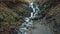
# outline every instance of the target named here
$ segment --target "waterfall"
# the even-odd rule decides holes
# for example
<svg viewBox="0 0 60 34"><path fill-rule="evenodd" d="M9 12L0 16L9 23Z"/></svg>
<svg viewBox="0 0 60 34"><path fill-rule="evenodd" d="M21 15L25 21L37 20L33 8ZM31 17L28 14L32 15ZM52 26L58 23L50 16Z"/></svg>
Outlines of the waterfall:
<svg viewBox="0 0 60 34"><path fill-rule="evenodd" d="M25 17L25 21L22 25L18 27L18 34L27 34L28 27L32 27L33 25L33 20L30 19L32 18L36 18L34 17L38 16L39 8L37 4L32 2L30 4L29 2L29 7L32 8L33 11L31 12L29 17Z"/></svg>

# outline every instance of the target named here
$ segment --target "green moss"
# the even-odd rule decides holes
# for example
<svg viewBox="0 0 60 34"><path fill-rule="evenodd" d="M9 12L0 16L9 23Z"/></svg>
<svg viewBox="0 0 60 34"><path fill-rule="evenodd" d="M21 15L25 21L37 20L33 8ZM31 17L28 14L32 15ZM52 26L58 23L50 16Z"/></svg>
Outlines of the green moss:
<svg viewBox="0 0 60 34"><path fill-rule="evenodd" d="M3 15L0 14L0 18L3 19L4 18Z"/></svg>

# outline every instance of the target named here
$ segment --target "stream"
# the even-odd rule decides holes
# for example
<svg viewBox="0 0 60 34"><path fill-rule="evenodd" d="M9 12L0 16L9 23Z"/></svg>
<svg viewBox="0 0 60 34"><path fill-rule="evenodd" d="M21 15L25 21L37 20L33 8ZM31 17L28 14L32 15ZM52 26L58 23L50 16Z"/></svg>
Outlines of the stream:
<svg viewBox="0 0 60 34"><path fill-rule="evenodd" d="M30 3L29 4L29 8L32 8L33 11L31 12L29 17L25 17L24 21L25 19L25 21L22 25L18 27L18 34L28 34L27 30L28 31L32 26L33 28L33 20L32 19L36 18L38 15L39 10L38 5L32 2ZM30 27L30 28L29 29L29 27ZM31 32L30 31L30 33L31 33Z"/></svg>

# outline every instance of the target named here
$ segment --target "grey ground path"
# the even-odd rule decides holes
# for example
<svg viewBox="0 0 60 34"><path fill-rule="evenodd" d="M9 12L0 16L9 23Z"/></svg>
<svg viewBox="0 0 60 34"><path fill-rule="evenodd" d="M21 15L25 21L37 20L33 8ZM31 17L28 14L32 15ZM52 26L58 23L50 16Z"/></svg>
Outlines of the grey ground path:
<svg viewBox="0 0 60 34"><path fill-rule="evenodd" d="M52 32L47 29L49 28L45 25L42 25L38 23L34 24L33 26L36 28L32 29L32 34L52 34Z"/></svg>

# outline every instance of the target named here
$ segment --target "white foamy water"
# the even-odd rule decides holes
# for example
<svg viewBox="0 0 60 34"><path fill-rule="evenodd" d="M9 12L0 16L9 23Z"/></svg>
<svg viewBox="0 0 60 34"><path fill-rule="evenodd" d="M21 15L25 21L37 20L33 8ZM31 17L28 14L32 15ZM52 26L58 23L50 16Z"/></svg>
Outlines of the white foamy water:
<svg viewBox="0 0 60 34"><path fill-rule="evenodd" d="M30 17L25 17L24 21L25 19L25 22L20 26L19 26L18 30L19 30L18 34L27 34L27 32L28 28L26 27L32 27L33 25L33 20L30 19L33 18L34 18L38 15L39 9L37 4L35 4L32 2L33 3L29 3L29 7L32 8L33 12L30 13Z"/></svg>

